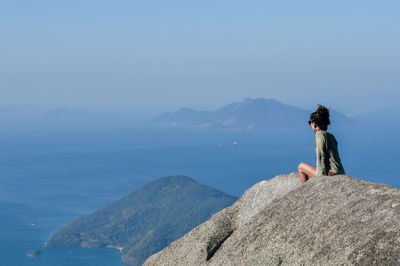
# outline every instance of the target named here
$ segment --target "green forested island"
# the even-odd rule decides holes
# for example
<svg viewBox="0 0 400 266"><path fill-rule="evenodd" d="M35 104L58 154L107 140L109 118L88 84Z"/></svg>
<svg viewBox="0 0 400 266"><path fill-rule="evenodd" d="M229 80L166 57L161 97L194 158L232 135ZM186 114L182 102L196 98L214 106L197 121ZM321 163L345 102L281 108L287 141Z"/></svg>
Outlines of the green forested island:
<svg viewBox="0 0 400 266"><path fill-rule="evenodd" d="M122 254L122 261L134 265L141 265L147 257L159 251L175 240L179 238L199 224L207 220L211 215L232 204L236 201L237 197L229 195L208 186L200 184L186 175L162 177L150 183L118 200L87 215L71 221L55 232L47 244L48 247L80 246L93 248L112 247L120 249Z"/></svg>

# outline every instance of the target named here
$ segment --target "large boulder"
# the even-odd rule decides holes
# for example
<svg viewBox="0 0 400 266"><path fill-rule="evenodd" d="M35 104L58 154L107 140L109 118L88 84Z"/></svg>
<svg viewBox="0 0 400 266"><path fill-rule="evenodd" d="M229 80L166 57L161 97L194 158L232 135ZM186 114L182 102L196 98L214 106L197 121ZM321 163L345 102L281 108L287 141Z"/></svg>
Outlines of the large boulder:
<svg viewBox="0 0 400 266"><path fill-rule="evenodd" d="M148 258L143 265L344 265L354 264L361 265L400 265L400 190L388 185L368 182L344 175L314 177L302 185L296 172L288 175L279 175L269 180L260 182L247 190L235 204L213 215L209 220L195 228L181 238L173 242L166 248Z"/></svg>

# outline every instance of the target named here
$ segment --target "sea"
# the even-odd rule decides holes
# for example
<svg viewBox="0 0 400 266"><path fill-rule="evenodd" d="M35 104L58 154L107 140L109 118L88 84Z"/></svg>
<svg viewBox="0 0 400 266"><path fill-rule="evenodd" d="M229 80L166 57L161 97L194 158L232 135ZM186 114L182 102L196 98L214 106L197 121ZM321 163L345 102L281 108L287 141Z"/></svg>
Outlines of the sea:
<svg viewBox="0 0 400 266"><path fill-rule="evenodd" d="M254 131L248 130L198 130L174 127L140 126L81 129L28 129L2 132L0 138L0 265L42 266L127 265L121 261L120 252L116 249L106 248L92 249L80 247L66 248L47 248L45 244L54 232L66 223L121 198L130 192L160 177L171 175L186 175L203 184L209 185L232 195L241 196L245 190L260 181L269 179L279 174L288 174L296 171L300 161L315 165L315 133L309 128L303 130L283 129ZM400 154L399 128L363 127L359 126L339 129L332 128L327 131L334 134L339 143L339 152L347 175L366 181L388 184L400 188L398 173ZM36 251L38 256L31 257L26 254Z"/></svg>

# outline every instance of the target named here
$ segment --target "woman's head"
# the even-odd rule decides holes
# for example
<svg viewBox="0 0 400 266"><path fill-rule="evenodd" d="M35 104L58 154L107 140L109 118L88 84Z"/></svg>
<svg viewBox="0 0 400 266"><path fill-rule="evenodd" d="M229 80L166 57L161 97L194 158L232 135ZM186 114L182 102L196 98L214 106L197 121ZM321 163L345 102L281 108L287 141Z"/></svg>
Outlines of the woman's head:
<svg viewBox="0 0 400 266"><path fill-rule="evenodd" d="M310 117L309 124L314 123L314 126L324 131L326 131L330 123L329 114L329 109L326 107L322 105L318 104L318 107L316 111L312 113L311 113Z"/></svg>

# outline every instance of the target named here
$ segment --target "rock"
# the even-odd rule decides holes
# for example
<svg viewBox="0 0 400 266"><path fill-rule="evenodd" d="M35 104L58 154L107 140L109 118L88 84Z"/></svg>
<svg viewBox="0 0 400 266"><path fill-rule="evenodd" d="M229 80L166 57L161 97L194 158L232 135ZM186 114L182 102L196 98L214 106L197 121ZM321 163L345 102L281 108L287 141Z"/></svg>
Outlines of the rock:
<svg viewBox="0 0 400 266"><path fill-rule="evenodd" d="M173 242L169 246L148 258L143 265L355 265L400 265L400 190L388 185L368 182L344 175L314 177L301 186L297 172L286 175L279 175L267 181L259 182L245 192L241 199L231 206L213 215L209 220L195 228L181 238Z"/></svg>

